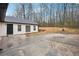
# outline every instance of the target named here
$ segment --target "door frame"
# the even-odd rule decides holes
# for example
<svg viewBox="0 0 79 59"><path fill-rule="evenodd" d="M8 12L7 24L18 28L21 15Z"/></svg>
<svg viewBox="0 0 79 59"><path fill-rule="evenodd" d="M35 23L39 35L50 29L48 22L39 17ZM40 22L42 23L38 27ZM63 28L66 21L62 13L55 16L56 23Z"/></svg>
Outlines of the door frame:
<svg viewBox="0 0 79 59"><path fill-rule="evenodd" d="M13 24L7 24L7 35L13 34ZM12 27L11 28L11 26L12 26Z"/></svg>

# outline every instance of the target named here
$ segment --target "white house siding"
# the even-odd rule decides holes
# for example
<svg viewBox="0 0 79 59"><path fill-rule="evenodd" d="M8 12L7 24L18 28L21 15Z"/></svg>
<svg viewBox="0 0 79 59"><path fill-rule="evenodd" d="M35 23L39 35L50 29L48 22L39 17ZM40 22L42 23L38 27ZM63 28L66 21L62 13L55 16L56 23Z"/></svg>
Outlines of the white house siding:
<svg viewBox="0 0 79 59"><path fill-rule="evenodd" d="M22 34L27 33L26 30L26 26L28 26L28 24L13 24L13 34ZM39 26L35 25L36 27L36 30L33 30L33 27L34 25L30 25L30 32L38 32L38 27ZM18 31L18 25L21 25L21 31Z"/></svg>
<svg viewBox="0 0 79 59"><path fill-rule="evenodd" d="M6 35L7 29L6 23L4 23L0 22L0 36L6 36L7 34Z"/></svg>
<svg viewBox="0 0 79 59"><path fill-rule="evenodd" d="M28 32L26 32L26 24L13 24L13 34L23 34ZM9 23L0 23L0 36L7 36L7 24L9 24ZM37 25L30 25L30 34L31 32L38 32L38 26ZM21 31L18 31L18 25L21 25ZM36 30L33 29L34 26L36 26ZM29 25L27 24L27 25ZM11 23L10 23L11 24Z"/></svg>
<svg viewBox="0 0 79 59"><path fill-rule="evenodd" d="M13 24L13 34L21 34L25 33L25 25L23 24ZM21 25L21 31L18 31L18 25Z"/></svg>
<svg viewBox="0 0 79 59"><path fill-rule="evenodd" d="M31 26L31 32L38 32L38 26L37 25L29 25ZM36 30L32 29L34 28L34 26L36 27Z"/></svg>

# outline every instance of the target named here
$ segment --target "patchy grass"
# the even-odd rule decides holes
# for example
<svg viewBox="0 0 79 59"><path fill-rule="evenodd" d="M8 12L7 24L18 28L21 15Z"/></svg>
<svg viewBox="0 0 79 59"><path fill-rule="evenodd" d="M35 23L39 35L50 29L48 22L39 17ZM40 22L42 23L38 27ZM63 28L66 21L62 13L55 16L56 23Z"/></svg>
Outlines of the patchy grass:
<svg viewBox="0 0 79 59"><path fill-rule="evenodd" d="M63 32L62 29L64 28L59 27L39 27L39 32L35 32L26 34L26 36L37 35L45 34L50 33L58 33L71 34L79 34L79 29L77 28L78 29L74 28L66 28L65 27Z"/></svg>
<svg viewBox="0 0 79 59"><path fill-rule="evenodd" d="M72 34L70 33L75 34L79 34L79 29L77 28L67 28L55 27L39 27L39 30L43 30L44 32L51 33L69 33ZM63 31L63 29L64 29L64 30Z"/></svg>

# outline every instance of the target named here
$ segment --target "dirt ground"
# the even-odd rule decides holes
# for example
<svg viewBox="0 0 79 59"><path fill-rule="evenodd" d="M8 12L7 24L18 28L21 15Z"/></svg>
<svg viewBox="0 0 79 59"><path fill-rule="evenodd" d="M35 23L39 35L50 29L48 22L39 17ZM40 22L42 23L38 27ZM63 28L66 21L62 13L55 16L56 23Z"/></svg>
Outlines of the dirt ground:
<svg viewBox="0 0 79 59"><path fill-rule="evenodd" d="M6 37L8 38L4 37L4 39L7 38L5 39L10 39L10 41L11 39L10 44L12 43L14 44L10 46L8 45L9 48L3 50L0 54L2 56L79 56L79 35L77 34L78 35L74 34L67 34L53 33L46 33L48 34L44 33L46 34L36 35L32 36L31 34L30 36L24 35L12 36Z"/></svg>
<svg viewBox="0 0 79 59"><path fill-rule="evenodd" d="M20 35L9 35L8 37L4 37L0 38L0 48L3 48L4 50L0 52L0 55L3 56L79 56L79 29L68 28L64 28L64 31L62 31L62 28L54 27L39 27L39 29L40 31L35 33L31 33Z"/></svg>
<svg viewBox="0 0 79 59"><path fill-rule="evenodd" d="M62 33L75 34L79 34L79 28L70 28L62 27L64 28L60 27L39 27L39 31L42 32L46 33L44 32L49 33ZM64 30L63 31L63 29L64 29Z"/></svg>

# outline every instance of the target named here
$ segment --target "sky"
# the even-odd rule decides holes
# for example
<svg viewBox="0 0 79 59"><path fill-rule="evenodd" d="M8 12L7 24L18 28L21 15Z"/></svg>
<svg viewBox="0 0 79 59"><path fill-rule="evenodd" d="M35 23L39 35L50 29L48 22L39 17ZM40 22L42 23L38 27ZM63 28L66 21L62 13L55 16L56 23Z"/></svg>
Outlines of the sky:
<svg viewBox="0 0 79 59"><path fill-rule="evenodd" d="M9 4L7 9L6 16L10 16L9 15L11 16L15 10L16 9L15 5L17 4L14 3L10 3L12 4Z"/></svg>
<svg viewBox="0 0 79 59"><path fill-rule="evenodd" d="M6 16L12 16L16 8L16 5L18 4L14 3L10 3L8 6L6 14ZM35 8L37 12L39 12L40 8L39 7L39 3L34 3L32 4L35 11ZM53 6L54 10L55 10L59 4L54 4L54 8ZM59 9L62 10L62 8ZM60 4L61 4L61 3L60 2ZM38 10L39 11L37 11L37 10Z"/></svg>
<svg viewBox="0 0 79 59"><path fill-rule="evenodd" d="M16 3L10 3L8 6L6 14L6 16L12 16L12 15L14 12L16 8ZM32 4L34 5L33 8L38 8L38 4Z"/></svg>

